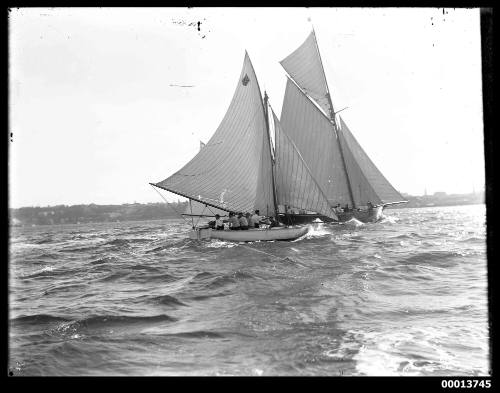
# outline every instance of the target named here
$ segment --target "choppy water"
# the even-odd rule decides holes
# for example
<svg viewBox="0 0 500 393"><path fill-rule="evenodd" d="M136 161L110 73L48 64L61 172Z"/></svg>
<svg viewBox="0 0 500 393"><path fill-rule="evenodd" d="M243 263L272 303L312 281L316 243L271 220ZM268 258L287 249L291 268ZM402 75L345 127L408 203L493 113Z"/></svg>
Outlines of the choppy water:
<svg viewBox="0 0 500 393"><path fill-rule="evenodd" d="M317 230L294 242L233 243L217 241L194 242L185 238L189 227L181 220L12 228L10 241L9 316L9 363L14 375L489 375L485 205L455 207L387 210L384 221L374 224L333 226Z"/></svg>

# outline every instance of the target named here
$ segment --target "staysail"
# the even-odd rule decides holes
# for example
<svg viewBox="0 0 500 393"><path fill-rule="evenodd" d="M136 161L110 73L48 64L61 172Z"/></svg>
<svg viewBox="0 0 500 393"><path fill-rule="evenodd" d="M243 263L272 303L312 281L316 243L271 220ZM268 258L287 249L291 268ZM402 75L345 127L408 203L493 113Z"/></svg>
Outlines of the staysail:
<svg viewBox="0 0 500 393"><path fill-rule="evenodd" d="M292 140L285 133L273 111L272 112L274 122L275 138L275 166L277 197L280 204L289 206L300 209L316 212L337 220L337 216L333 212L327 199L320 188Z"/></svg>
<svg viewBox="0 0 500 393"><path fill-rule="evenodd" d="M351 182L353 194L356 206L366 206L368 201L375 204L394 202L401 202L405 200L400 193L392 186L374 164L356 140L341 117L339 116L340 122L339 133L339 137L342 147L346 164L346 168L349 174L349 178Z"/></svg>
<svg viewBox="0 0 500 393"><path fill-rule="evenodd" d="M273 195L271 173L271 162L264 110L260 90L255 73L248 54L246 52L243 66L233 98L223 119L213 136L191 161L173 175L154 185L163 189L226 211L247 212L259 209L262 214L273 215Z"/></svg>
<svg viewBox="0 0 500 393"><path fill-rule="evenodd" d="M313 30L303 44L282 61L280 63L286 71L291 77L309 96L313 98L328 116L332 111L327 83L320 56L314 31Z"/></svg>
<svg viewBox="0 0 500 393"><path fill-rule="evenodd" d="M338 143L332 123L292 81L289 78L286 87L280 122L289 137L294 142L313 176L328 199L329 205L334 206L338 203L351 205L348 186Z"/></svg>

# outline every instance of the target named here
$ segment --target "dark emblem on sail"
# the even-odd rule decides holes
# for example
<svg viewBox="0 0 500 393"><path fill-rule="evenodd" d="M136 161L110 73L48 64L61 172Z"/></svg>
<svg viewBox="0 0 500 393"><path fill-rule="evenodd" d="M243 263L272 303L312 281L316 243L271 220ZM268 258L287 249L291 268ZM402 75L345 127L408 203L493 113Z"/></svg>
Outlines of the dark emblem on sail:
<svg viewBox="0 0 500 393"><path fill-rule="evenodd" d="M245 74L244 78L242 79L242 83L245 87L247 85L250 80L247 74Z"/></svg>

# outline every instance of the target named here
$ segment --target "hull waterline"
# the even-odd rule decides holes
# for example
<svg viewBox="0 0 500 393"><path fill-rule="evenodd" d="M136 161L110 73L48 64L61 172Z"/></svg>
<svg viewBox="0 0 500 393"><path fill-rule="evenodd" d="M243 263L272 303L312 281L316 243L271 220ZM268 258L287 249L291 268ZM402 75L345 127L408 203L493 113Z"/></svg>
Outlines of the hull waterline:
<svg viewBox="0 0 500 393"><path fill-rule="evenodd" d="M340 222L345 222L350 220L353 218L365 223L370 222L375 222L379 221L382 217L383 206L378 206L371 210L372 211L367 210L347 212L337 213ZM285 215L283 214L279 216L280 221L286 224L290 225L307 224L312 222L317 218L321 219L324 223L334 222L331 218L318 214L291 214Z"/></svg>
<svg viewBox="0 0 500 393"><path fill-rule="evenodd" d="M215 239L226 241L244 242L263 241L274 241L278 240L287 241L294 240L304 235L309 231L309 227L305 226L306 227L278 227L270 229L264 228L244 230L239 230L235 231L231 230L214 230L210 228L196 228L189 233L189 238L194 240Z"/></svg>

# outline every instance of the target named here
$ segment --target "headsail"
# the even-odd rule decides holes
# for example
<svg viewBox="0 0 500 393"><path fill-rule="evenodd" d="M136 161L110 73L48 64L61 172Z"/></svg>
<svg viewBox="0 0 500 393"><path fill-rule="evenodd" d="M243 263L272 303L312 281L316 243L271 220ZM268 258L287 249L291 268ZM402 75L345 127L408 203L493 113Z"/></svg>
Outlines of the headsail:
<svg viewBox="0 0 500 393"><path fill-rule="evenodd" d="M264 110L260 90L252 64L246 52L244 63L232 101L222 121L213 136L191 161L173 175L154 185L169 191L227 211L240 211L247 212L259 209L262 214L272 214L273 202L271 180L271 161L268 147Z"/></svg>
<svg viewBox="0 0 500 393"><path fill-rule="evenodd" d="M351 204L347 182L338 143L332 123L291 80L288 79L280 122L287 134L297 147L315 179L328 199L329 204L333 206L337 204Z"/></svg>
<svg viewBox="0 0 500 393"><path fill-rule="evenodd" d="M340 121L339 137L343 150L347 169L352 186L353 195L356 206L365 206L369 200L374 204L405 201L402 195L391 185L374 164L356 140L341 117L339 117Z"/></svg>
<svg viewBox="0 0 500 393"><path fill-rule="evenodd" d="M326 197L309 170L300 153L293 142L285 133L273 111L272 111L274 123L275 135L275 165L277 196L280 204L310 211L314 211L336 220L338 218L332 210Z"/></svg>
<svg viewBox="0 0 500 393"><path fill-rule="evenodd" d="M280 63L286 71L297 84L311 97L312 97L325 112L329 116L332 110L328 96L329 93L325 75L321 61L314 31L308 37L303 44L287 57L283 60Z"/></svg>

